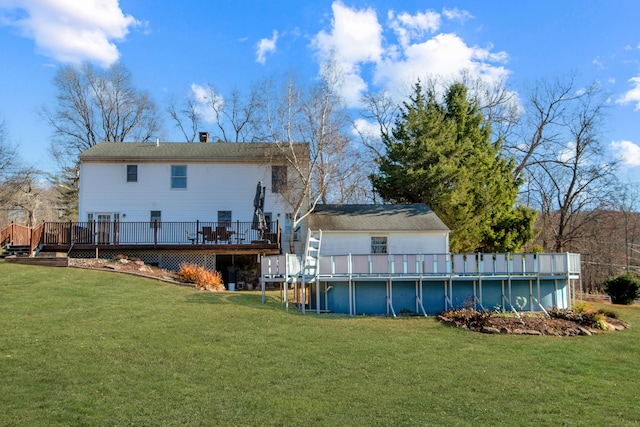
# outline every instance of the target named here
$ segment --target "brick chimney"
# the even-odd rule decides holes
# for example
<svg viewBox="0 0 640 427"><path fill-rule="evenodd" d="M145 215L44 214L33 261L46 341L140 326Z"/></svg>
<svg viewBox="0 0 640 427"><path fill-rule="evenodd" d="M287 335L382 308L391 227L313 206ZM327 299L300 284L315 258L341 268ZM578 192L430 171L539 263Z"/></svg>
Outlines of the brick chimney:
<svg viewBox="0 0 640 427"><path fill-rule="evenodd" d="M199 132L199 140L201 143L205 143L209 142L209 133L207 132Z"/></svg>

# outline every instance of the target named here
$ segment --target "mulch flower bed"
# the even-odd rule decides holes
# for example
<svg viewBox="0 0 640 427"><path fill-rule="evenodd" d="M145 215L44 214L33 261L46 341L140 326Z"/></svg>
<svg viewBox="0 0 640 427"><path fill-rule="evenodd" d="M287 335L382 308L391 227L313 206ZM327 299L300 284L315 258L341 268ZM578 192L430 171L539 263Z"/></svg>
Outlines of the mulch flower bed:
<svg viewBox="0 0 640 427"><path fill-rule="evenodd" d="M562 336L591 335L601 333L606 331L623 330L629 327L627 323L619 319L602 314L597 318L605 321L597 324L606 328L606 329L596 327L588 322L580 323L576 321L553 317L548 317L543 313L538 312L532 313L520 313L520 318L514 313L496 313L489 311L480 311L467 308L463 309L453 310L438 315L438 319L442 322L452 326L473 331L492 334L548 335ZM577 317L588 317L586 316L573 316Z"/></svg>

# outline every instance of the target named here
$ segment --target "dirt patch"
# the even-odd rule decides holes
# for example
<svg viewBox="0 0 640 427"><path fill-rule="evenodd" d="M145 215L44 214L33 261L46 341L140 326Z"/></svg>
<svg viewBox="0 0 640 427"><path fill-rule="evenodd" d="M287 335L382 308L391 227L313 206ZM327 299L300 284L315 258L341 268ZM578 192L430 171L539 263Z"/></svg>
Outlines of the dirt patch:
<svg viewBox="0 0 640 427"><path fill-rule="evenodd" d="M606 330L584 325L570 320L546 317L544 313L529 313L521 314L519 318L515 315L496 315L489 312L482 312L466 309L462 309L443 313L437 317L442 322L456 327L484 333L497 334L544 335L566 336L602 334ZM603 316L607 331L623 330L628 327L627 323L619 319Z"/></svg>

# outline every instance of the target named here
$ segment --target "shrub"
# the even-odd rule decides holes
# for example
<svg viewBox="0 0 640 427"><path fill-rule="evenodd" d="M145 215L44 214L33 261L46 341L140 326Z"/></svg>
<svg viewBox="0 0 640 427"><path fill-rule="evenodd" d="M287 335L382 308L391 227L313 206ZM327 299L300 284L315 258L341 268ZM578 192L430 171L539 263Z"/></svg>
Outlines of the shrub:
<svg viewBox="0 0 640 427"><path fill-rule="evenodd" d="M478 329L486 325L492 314L490 310L484 310L480 311L472 308L458 308L442 313L438 317L443 321L457 323L459 326L470 329Z"/></svg>
<svg viewBox="0 0 640 427"><path fill-rule="evenodd" d="M603 330L609 330L609 325L606 320L606 313L592 309L587 303L577 303L573 309L560 309L552 308L548 313L553 318L569 320L574 322L582 326Z"/></svg>
<svg viewBox="0 0 640 427"><path fill-rule="evenodd" d="M178 273L180 280L186 283L193 283L198 287L209 290L220 291L224 291L224 284L220 272L216 271L212 272L200 266L192 264L182 264Z"/></svg>
<svg viewBox="0 0 640 427"><path fill-rule="evenodd" d="M628 273L609 278L604 284L604 290L608 293L611 298L612 303L617 304L623 304L627 305L631 304L640 297L640 280L636 275Z"/></svg>

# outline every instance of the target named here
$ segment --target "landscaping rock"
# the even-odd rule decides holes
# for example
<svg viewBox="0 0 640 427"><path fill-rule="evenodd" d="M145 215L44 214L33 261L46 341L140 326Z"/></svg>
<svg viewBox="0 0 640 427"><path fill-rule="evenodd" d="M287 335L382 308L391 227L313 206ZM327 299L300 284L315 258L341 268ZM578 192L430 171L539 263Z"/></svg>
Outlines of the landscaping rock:
<svg viewBox="0 0 640 427"><path fill-rule="evenodd" d="M580 332L580 336L581 335L591 336L592 334L592 333L589 329L579 326L577 327Z"/></svg>

